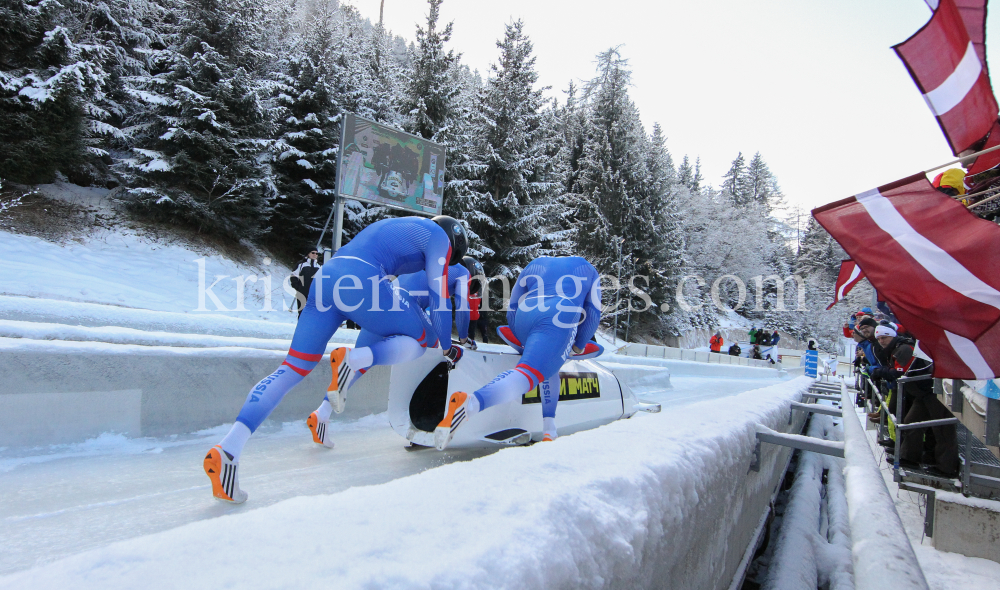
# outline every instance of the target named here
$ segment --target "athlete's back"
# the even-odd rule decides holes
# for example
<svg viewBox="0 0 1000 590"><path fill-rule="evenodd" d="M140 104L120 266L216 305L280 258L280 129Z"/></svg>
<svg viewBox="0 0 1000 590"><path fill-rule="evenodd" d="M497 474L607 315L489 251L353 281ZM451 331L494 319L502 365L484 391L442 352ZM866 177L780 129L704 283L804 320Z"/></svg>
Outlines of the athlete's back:
<svg viewBox="0 0 1000 590"><path fill-rule="evenodd" d="M441 267L441 272L431 271L432 276L443 276L450 257L450 244L447 234L431 219L412 216L408 217L381 220L367 227L336 253L334 259L347 256L358 258L379 267L384 275L402 275L428 269L432 267Z"/></svg>
<svg viewBox="0 0 1000 590"><path fill-rule="evenodd" d="M520 274L511 294L511 308L518 306L527 299L542 297L557 297L571 302L573 306L582 307L595 284L599 286L599 276L595 268L584 258L575 256L567 257L536 257Z"/></svg>

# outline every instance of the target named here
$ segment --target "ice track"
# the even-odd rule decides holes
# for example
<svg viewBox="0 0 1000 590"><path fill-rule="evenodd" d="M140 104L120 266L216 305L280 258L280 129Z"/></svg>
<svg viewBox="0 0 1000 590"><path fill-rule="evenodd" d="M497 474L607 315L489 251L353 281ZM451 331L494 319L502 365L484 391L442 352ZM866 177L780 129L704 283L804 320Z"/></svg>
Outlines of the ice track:
<svg viewBox="0 0 1000 590"><path fill-rule="evenodd" d="M335 493L352 487L384 483L449 463L470 460L488 454L489 450L463 450L440 453L433 450L405 451L405 441L392 431L384 414L338 424L334 434L337 447L333 451L314 445L303 420L282 425L266 424L248 445L241 461L241 485L250 493L250 501L238 507L213 500L200 464L205 452L227 430L226 426L198 433L164 438L127 439L119 435L106 435L86 443L25 450L0 449L0 547L0 574L10 573L115 542L174 528L191 522L261 508L293 497ZM675 376L670 377L674 388L638 393L645 400L661 402L666 413L672 408L731 395L781 382L777 379L737 379Z"/></svg>

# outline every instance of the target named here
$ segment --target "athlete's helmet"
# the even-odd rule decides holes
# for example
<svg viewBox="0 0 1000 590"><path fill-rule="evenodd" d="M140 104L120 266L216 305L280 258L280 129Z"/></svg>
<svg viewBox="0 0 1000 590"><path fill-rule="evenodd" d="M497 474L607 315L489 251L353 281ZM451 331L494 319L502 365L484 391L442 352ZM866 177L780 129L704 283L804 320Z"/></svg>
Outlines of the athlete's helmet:
<svg viewBox="0 0 1000 590"><path fill-rule="evenodd" d="M464 256L461 262L463 266L467 269L472 279L478 276L485 276L484 266L477 260L470 256ZM470 285L470 292L474 294L479 292L483 279L473 280Z"/></svg>
<svg viewBox="0 0 1000 590"><path fill-rule="evenodd" d="M445 232L449 239L451 244L451 257L448 263L449 266L459 263L468 251L468 243L466 231L460 223L452 217L445 215L440 215L432 218Z"/></svg>

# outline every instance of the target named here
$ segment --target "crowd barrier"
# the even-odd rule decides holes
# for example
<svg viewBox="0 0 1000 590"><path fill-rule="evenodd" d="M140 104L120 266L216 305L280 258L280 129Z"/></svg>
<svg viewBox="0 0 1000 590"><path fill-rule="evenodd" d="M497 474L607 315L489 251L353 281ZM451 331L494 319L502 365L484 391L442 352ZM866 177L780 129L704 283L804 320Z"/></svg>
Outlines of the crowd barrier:
<svg viewBox="0 0 1000 590"><path fill-rule="evenodd" d="M716 353L686 349L675 348L657 345L651 345L636 343L629 343L618 349L618 354L639 357L662 358L672 360L677 360L746 366L764 368L774 368L775 366L768 361L728 355L724 353Z"/></svg>

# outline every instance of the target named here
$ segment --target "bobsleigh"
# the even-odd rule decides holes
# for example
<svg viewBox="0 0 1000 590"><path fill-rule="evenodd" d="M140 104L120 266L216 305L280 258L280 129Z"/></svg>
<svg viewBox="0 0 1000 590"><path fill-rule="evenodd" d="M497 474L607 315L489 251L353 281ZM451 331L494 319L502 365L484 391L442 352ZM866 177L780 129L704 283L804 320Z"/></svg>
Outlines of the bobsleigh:
<svg viewBox="0 0 1000 590"><path fill-rule="evenodd" d="M433 431L443 417L447 396L454 391L473 392L486 384L502 372L514 368L521 357L517 354L465 350L462 360L452 370L438 349L430 349L422 357L410 362L392 366L389 379L388 416L392 429L418 447L434 447ZM560 435L594 428L624 418L629 418L639 411L659 412L659 404L642 404L629 388L609 370L593 360L568 360L560 370L560 394L557 412L557 421ZM520 403L501 404L473 416L455 434L448 448L465 448L522 445L541 440L543 424L540 393L537 387L521 397Z"/></svg>

